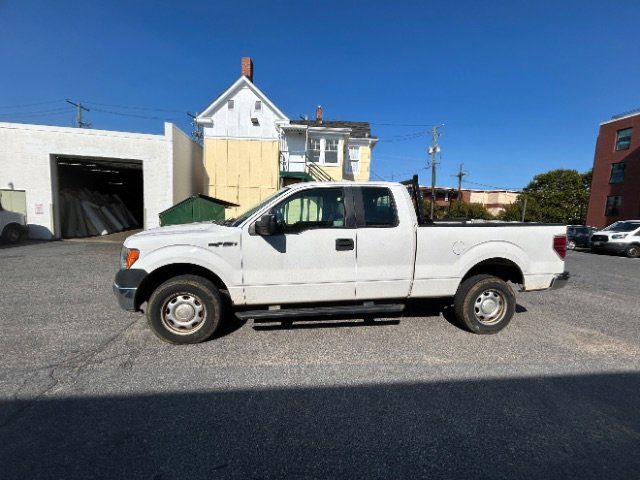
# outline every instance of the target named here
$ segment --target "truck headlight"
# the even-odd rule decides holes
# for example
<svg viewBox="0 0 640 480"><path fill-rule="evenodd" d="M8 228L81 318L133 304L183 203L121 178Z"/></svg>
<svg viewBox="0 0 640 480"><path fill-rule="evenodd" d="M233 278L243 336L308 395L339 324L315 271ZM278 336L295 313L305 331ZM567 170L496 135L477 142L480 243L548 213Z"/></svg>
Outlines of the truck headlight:
<svg viewBox="0 0 640 480"><path fill-rule="evenodd" d="M120 261L120 268L124 270L125 269L129 269L135 262L139 257L140 253L138 249L130 249L124 246L123 246L121 250Z"/></svg>
<svg viewBox="0 0 640 480"><path fill-rule="evenodd" d="M613 239L622 239L626 237L628 235L626 234L615 234L610 237Z"/></svg>

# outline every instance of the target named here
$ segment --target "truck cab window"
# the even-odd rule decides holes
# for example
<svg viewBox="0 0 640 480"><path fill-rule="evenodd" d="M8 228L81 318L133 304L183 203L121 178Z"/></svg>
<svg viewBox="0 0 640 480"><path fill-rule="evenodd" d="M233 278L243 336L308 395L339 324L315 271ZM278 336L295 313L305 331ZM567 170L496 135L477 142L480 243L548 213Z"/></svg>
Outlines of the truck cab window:
<svg viewBox="0 0 640 480"><path fill-rule="evenodd" d="M285 200L274 208L273 212L276 216L277 221L283 226L285 231L297 231L314 228L343 228L345 224L344 192L342 188L317 188L300 192Z"/></svg>
<svg viewBox="0 0 640 480"><path fill-rule="evenodd" d="M393 197L389 189L384 187L364 187L361 189L363 202L364 216L364 227L392 227L397 225L398 221Z"/></svg>

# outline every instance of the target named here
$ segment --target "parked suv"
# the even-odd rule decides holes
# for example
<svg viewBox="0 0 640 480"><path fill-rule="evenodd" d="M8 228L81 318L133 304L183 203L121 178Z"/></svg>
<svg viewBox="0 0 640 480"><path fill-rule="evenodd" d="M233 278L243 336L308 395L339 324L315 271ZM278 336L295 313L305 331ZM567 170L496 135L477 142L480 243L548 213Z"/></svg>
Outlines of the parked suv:
<svg viewBox="0 0 640 480"><path fill-rule="evenodd" d="M597 229L594 227L579 225L568 225L567 228L567 249L584 248L590 248L590 237Z"/></svg>
<svg viewBox="0 0 640 480"><path fill-rule="evenodd" d="M596 252L604 251L621 254L625 254L627 257L636 258L640 257L640 220L628 220L624 221L619 221L612 224L600 231L594 233L591 237L591 249Z"/></svg>

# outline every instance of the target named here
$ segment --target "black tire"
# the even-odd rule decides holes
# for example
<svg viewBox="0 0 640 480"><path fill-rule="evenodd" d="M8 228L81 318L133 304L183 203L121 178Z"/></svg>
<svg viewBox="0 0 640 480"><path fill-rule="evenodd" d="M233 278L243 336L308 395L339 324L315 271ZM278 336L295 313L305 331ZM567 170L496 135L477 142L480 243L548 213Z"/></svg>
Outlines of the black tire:
<svg viewBox="0 0 640 480"><path fill-rule="evenodd" d="M636 258L640 257L640 245L637 245L633 244L628 247L625 252L625 255L630 258Z"/></svg>
<svg viewBox="0 0 640 480"><path fill-rule="evenodd" d="M4 242L11 244L15 244L20 240L22 236L22 232L17 226L13 225L7 225L2 233L2 238Z"/></svg>
<svg viewBox="0 0 640 480"><path fill-rule="evenodd" d="M191 344L203 342L212 336L219 327L221 320L223 303L219 291L213 283L205 278L193 275L181 275L164 282L154 291L149 300L146 315L150 329L161 339L172 344ZM193 323L188 327L183 325L188 323ZM181 318L184 322L180 323Z"/></svg>
<svg viewBox="0 0 640 480"><path fill-rule="evenodd" d="M510 286L504 280L490 275L483 274L470 277L460 285L454 299L454 310L456 318L463 327L476 334L490 334L497 333L508 325L512 318L516 307L516 297ZM489 307L494 304L496 309L487 313L479 307ZM496 312L493 316L489 314Z"/></svg>

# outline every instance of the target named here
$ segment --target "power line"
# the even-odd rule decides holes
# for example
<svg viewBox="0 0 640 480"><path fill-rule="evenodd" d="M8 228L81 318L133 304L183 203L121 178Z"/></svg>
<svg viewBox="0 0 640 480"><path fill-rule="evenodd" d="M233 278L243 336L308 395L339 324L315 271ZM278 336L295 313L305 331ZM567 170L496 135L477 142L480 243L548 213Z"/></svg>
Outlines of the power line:
<svg viewBox="0 0 640 480"><path fill-rule="evenodd" d="M127 117L144 119L157 120L169 120L177 122L179 120L169 117L151 116L135 114L123 112L119 112L110 110L100 109L93 108L93 111L103 113Z"/></svg>
<svg viewBox="0 0 640 480"><path fill-rule="evenodd" d="M58 103L60 103L64 101L64 99L60 99L58 100L57 100L41 102L26 104L18 105L8 105L0 106L0 109L24 108L35 106L46 105L48 105Z"/></svg>
<svg viewBox="0 0 640 480"><path fill-rule="evenodd" d="M46 115L50 114L63 113L68 113L68 108L57 108L53 109L38 111L27 112L7 113L0 113L0 116L5 117L24 117Z"/></svg>
<svg viewBox="0 0 640 480"><path fill-rule="evenodd" d="M155 111L160 112L179 113L183 113L183 110L169 109L158 108L124 105L120 105L103 103L99 103L91 101L86 101L83 103L90 105L102 106L109 107L127 109L132 110Z"/></svg>

